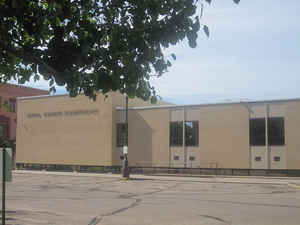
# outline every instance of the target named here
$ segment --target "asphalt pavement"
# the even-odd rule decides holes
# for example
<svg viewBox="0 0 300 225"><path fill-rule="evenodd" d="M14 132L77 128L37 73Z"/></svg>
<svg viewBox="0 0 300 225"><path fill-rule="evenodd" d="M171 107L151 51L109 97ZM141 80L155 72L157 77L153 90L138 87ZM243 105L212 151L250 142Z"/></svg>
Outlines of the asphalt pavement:
<svg viewBox="0 0 300 225"><path fill-rule="evenodd" d="M31 171L15 171L13 175L13 181L7 184L7 224L38 225L48 224L59 225L112 225L116 224L147 225L227 225L300 225L300 179L283 177L221 177L217 176L191 177L132 175L130 180L122 180L120 175L110 174L97 174Z"/></svg>

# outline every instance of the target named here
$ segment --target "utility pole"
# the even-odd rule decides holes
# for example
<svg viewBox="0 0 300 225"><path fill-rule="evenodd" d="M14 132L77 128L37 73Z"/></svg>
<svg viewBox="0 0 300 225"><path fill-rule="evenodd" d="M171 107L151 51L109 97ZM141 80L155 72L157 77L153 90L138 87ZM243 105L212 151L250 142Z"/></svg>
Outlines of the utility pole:
<svg viewBox="0 0 300 225"><path fill-rule="evenodd" d="M129 174L128 157L128 97L126 94L126 100L125 117L125 123L126 129L125 136L126 144L127 145L123 146L123 152L124 156L122 170L122 177L128 179L129 179Z"/></svg>
<svg viewBox="0 0 300 225"><path fill-rule="evenodd" d="M5 200L6 192L6 149L4 144L2 151L2 225L4 225L6 224L6 220L5 216L6 212L6 204L5 206L6 198Z"/></svg>

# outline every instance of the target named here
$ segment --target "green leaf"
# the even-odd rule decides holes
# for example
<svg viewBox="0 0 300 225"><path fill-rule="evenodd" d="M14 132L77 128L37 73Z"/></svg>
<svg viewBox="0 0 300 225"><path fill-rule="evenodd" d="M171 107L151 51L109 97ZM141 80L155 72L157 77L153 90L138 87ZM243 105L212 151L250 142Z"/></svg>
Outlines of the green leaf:
<svg viewBox="0 0 300 225"><path fill-rule="evenodd" d="M35 74L37 75L34 75L34 80L35 82L39 80L40 79L39 75Z"/></svg>
<svg viewBox="0 0 300 225"><path fill-rule="evenodd" d="M151 99L151 104L153 104L157 103L157 97L156 96L152 96Z"/></svg>
<svg viewBox="0 0 300 225"><path fill-rule="evenodd" d="M55 94L56 93L56 89L53 85L50 89L50 93L51 93Z"/></svg>
<svg viewBox="0 0 300 225"><path fill-rule="evenodd" d="M22 84L31 79L38 81L38 75L42 78L49 81L49 86L54 93L56 85L65 86L71 96L75 96L82 92L91 98L99 91L105 94L110 91L119 91L127 93L131 97L139 97L149 101L156 94L148 82L153 72L160 76L165 73L171 65L172 60L176 60L176 54L165 57L165 52L162 48L177 44L187 38L191 48L196 47L198 30L202 28L195 8L205 0L169 0L165 1L151 0L113 0L93 1L89 0L75 1L41 0L37 1L13 0L0 0L0 11L5 11L5 25L1 25L1 40L8 40L2 43L4 49L11 49L12 56L4 52L1 59L0 72L2 80L9 80L13 78ZM26 57L21 54L14 54L26 52ZM15 39L19 42L18 46L14 43ZM206 0L210 4L211 0Z"/></svg>
<svg viewBox="0 0 300 225"><path fill-rule="evenodd" d="M167 66L170 67L173 65L171 63L168 59L167 61Z"/></svg>
<svg viewBox="0 0 300 225"><path fill-rule="evenodd" d="M173 52L171 55L174 61L175 59L176 61L176 56Z"/></svg>
<svg viewBox="0 0 300 225"><path fill-rule="evenodd" d="M209 37L210 34L209 29L207 25L205 25L204 24L203 29L207 37Z"/></svg>

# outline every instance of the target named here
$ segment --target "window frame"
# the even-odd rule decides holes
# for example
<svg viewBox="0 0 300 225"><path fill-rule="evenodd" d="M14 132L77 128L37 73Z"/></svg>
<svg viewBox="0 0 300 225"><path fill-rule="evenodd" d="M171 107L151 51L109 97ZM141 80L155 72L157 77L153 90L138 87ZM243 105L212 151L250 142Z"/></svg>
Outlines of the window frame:
<svg viewBox="0 0 300 225"><path fill-rule="evenodd" d="M184 127L185 131L184 133L185 137L183 138L183 121L170 121L169 126L169 146L172 147L183 147L183 139L184 139L186 148L187 147L198 147L199 145L199 121L193 120L189 121L185 121ZM188 141L187 135L188 135L191 134L192 136L191 141ZM189 127L191 127L191 132L187 131ZM192 123L192 125L191 126L187 125L188 123Z"/></svg>
<svg viewBox="0 0 300 225"><path fill-rule="evenodd" d="M169 126L169 146L174 147L182 147L183 145L183 121L170 121ZM173 137L172 135L173 133ZM179 127L176 127L177 126Z"/></svg>
<svg viewBox="0 0 300 225"><path fill-rule="evenodd" d="M266 144L266 122L264 116L263 118L259 117L261 118L250 118L249 121L249 145L252 146L265 146ZM263 137L258 137L260 136L255 133L256 130L254 129L263 129ZM258 127L261 125L255 126L254 123L256 121L263 121L263 128Z"/></svg>
<svg viewBox="0 0 300 225"><path fill-rule="evenodd" d="M267 142L266 141L266 128L267 130L268 146L285 146L285 118L283 117L268 117L267 120L267 126L266 123L266 118L260 118L250 118L249 121L249 142L250 146L266 146ZM259 139L255 141L255 138L259 137L259 135L255 133L255 129L259 129L264 130L263 132L263 136L260 138L264 140L262 142L258 141ZM264 128L259 128L260 125L257 125L255 128L254 121L264 121L263 124ZM274 127L279 129L275 130L274 131ZM276 138L276 133L279 134Z"/></svg>
<svg viewBox="0 0 300 225"><path fill-rule="evenodd" d="M1 121L0 124L1 127L5 127L3 128L4 132L4 135L2 136L0 136L0 139L5 139L3 140L8 139L9 135L9 127L8 122Z"/></svg>
<svg viewBox="0 0 300 225"><path fill-rule="evenodd" d="M14 112L15 114L16 110L16 100L14 99L9 99L9 112Z"/></svg>
<svg viewBox="0 0 300 225"><path fill-rule="evenodd" d="M126 123L117 123L116 126L116 134L117 132L116 139L116 145L117 147L121 147L128 146L128 124Z"/></svg>
<svg viewBox="0 0 300 225"><path fill-rule="evenodd" d="M195 121L196 120L192 121L185 121L185 146L188 147L195 147L199 146L199 121ZM193 135L192 139L196 139L191 142L193 143L188 143L187 140L188 140L187 135L189 135L187 131L187 123L192 123L192 135Z"/></svg>
<svg viewBox="0 0 300 225"><path fill-rule="evenodd" d="M271 146L284 146L285 144L285 126L284 117L269 117L268 120L268 145ZM278 121L279 123L279 128L277 131L279 134L279 137L273 134L277 132L274 130L271 129L277 126L278 126ZM271 123L277 123L277 124L273 124Z"/></svg>

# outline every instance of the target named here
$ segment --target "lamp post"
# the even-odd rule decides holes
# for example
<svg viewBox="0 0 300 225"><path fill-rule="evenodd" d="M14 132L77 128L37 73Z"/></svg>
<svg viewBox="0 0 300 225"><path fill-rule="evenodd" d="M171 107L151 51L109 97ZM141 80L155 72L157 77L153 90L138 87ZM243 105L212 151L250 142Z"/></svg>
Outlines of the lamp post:
<svg viewBox="0 0 300 225"><path fill-rule="evenodd" d="M5 217L5 213L6 209L5 205L6 185L6 162L5 158L6 156L6 152L5 145L2 151L2 173L3 171L2 178L2 225L5 225L6 220Z"/></svg>
<svg viewBox="0 0 300 225"><path fill-rule="evenodd" d="M124 156L122 168L122 177L127 179L129 178L129 174L128 157L128 97L126 94L126 100L125 117L125 123L126 129L125 136L126 144L127 145L123 146L123 154Z"/></svg>

